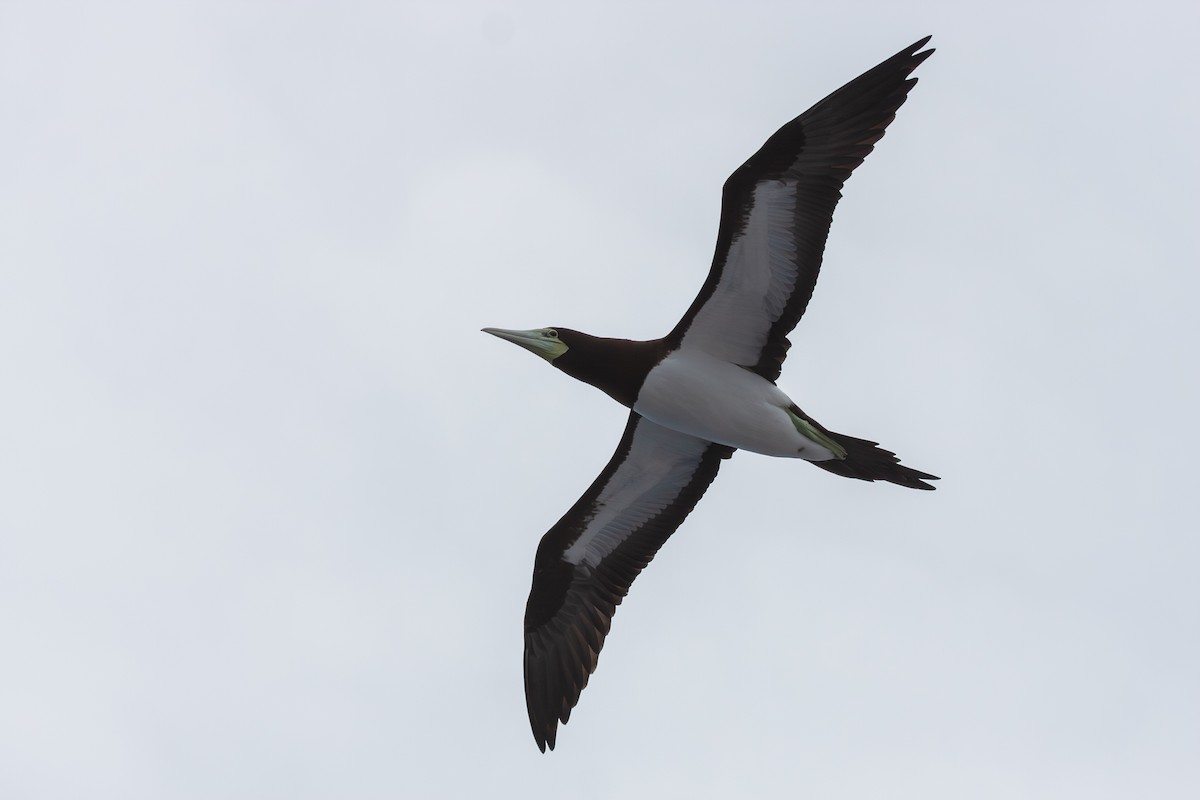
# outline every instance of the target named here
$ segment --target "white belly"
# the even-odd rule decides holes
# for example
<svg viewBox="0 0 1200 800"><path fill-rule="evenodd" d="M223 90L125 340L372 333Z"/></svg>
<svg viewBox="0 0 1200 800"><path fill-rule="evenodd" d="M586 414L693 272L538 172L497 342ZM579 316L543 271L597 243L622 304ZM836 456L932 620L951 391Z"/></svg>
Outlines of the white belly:
<svg viewBox="0 0 1200 800"><path fill-rule="evenodd" d="M786 410L794 403L781 389L753 372L697 351L680 350L672 353L648 374L633 409L646 418L660 425L710 441L771 456L826 460L834 456L828 449L799 433Z"/></svg>

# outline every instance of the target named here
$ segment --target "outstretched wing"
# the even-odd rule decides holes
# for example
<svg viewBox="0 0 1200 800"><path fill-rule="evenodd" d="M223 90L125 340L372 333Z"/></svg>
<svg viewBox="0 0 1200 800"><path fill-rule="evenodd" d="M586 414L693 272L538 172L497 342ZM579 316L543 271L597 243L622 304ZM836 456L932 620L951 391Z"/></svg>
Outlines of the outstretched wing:
<svg viewBox="0 0 1200 800"><path fill-rule="evenodd" d="M761 149L732 174L724 185L721 218L713 265L697 298L667 339L675 346L698 349L730 362L750 368L768 380L777 380L789 345L787 337L804 312L816 282L831 221L844 182L873 149L916 81L907 77L933 50L916 52L930 40L927 36L842 87L775 132Z"/></svg>
<svg viewBox="0 0 1200 800"><path fill-rule="evenodd" d="M694 507L716 475L721 459L730 457L734 449L664 428L632 412L623 436L612 459L589 489L542 539L538 548L525 620L524 674L527 706L533 734L541 750L554 747L558 722L566 723L596 664L613 615L636 577Z"/></svg>

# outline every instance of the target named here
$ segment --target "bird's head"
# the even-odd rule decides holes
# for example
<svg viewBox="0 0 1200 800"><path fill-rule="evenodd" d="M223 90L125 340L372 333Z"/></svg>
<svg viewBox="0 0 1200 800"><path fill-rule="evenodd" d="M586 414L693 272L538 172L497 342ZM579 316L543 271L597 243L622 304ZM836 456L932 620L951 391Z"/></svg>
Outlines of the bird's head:
<svg viewBox="0 0 1200 800"><path fill-rule="evenodd" d="M519 345L541 357L557 369L570 376L600 389L619 402L631 408L635 402L644 377L667 353L663 340L635 341L597 337L571 329L558 327L527 330L512 330L484 327L483 331Z"/></svg>
<svg viewBox="0 0 1200 800"><path fill-rule="evenodd" d="M569 338L573 332L565 329L546 328L529 330L512 330L496 328L483 328L482 331L517 344L553 364L555 360L568 351L570 345L564 340Z"/></svg>

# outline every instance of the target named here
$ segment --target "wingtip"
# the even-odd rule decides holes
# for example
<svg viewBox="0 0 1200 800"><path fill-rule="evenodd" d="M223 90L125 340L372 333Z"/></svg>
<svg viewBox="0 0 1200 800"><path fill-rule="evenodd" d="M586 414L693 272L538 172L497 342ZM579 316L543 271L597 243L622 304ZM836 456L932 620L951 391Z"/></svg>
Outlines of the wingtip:
<svg viewBox="0 0 1200 800"><path fill-rule="evenodd" d="M556 734L556 725L551 725L550 728L544 735L535 728L533 730L533 735L536 743L541 753L554 750Z"/></svg>
<svg viewBox="0 0 1200 800"><path fill-rule="evenodd" d="M554 750L558 723L558 719L552 716L547 719L539 713L534 704L528 701L529 693L527 684L527 706L531 733L539 749L543 753Z"/></svg>
<svg viewBox="0 0 1200 800"><path fill-rule="evenodd" d="M936 51L936 48L931 48L924 50L920 49L930 42L932 35L928 35L897 53L894 59L911 59L912 61L909 71L913 71L930 56Z"/></svg>

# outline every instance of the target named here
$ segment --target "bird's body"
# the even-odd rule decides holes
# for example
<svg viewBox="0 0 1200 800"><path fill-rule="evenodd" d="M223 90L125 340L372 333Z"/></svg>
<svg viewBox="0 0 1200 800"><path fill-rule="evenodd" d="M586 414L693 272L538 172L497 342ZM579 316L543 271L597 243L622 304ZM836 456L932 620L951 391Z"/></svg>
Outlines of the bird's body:
<svg viewBox="0 0 1200 800"><path fill-rule="evenodd" d="M779 387L757 374L697 349L682 349L670 353L648 373L633 409L640 415L665 427L720 444L765 455L819 461L835 458L834 450L804 434L795 424L789 410L797 406Z"/></svg>
<svg viewBox="0 0 1200 800"><path fill-rule="evenodd" d="M565 723L595 667L614 612L634 579L691 511L714 478L721 462L738 450L809 461L835 475L929 490L934 476L901 465L895 455L872 442L828 430L806 414L775 384L790 345L786 336L802 316L815 285L830 224L843 182L873 148L916 81L907 76L933 51L917 52L928 36L844 86L780 129L725 184L715 258L707 279L689 310L669 334L651 342L600 338L565 328L526 330L483 329L532 351L568 375L597 387L631 410L625 432L610 462L587 491L540 541L525 619L525 688L531 726L540 748L554 747L558 722Z"/></svg>

